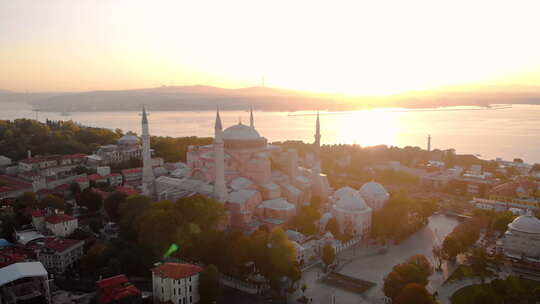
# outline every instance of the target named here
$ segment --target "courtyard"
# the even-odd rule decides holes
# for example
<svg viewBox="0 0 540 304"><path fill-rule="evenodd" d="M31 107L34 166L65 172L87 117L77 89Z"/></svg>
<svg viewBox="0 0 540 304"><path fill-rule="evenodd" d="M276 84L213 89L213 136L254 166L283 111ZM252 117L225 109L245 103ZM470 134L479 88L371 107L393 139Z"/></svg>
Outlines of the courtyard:
<svg viewBox="0 0 540 304"><path fill-rule="evenodd" d="M339 254L338 257L339 261L338 272L359 279L376 283L374 287L361 294L350 292L327 285L318 279L322 276L322 269L314 267L304 272L302 284L307 284L306 297L314 299L312 303L331 303L333 297L336 303L385 303L384 296L382 289L384 277L389 273L394 265L403 262L409 257L416 254L423 254L435 265L432 253L432 247L436 244L440 244L459 222L456 218L443 215L434 215L429 218L429 224L398 245L389 245L386 253L380 253L380 247L374 247L350 249ZM429 290L434 291L441 285L449 274L447 269L443 267L443 271L434 273L430 278ZM296 303L296 299L302 295L301 291L297 291L294 295L289 296L289 303Z"/></svg>

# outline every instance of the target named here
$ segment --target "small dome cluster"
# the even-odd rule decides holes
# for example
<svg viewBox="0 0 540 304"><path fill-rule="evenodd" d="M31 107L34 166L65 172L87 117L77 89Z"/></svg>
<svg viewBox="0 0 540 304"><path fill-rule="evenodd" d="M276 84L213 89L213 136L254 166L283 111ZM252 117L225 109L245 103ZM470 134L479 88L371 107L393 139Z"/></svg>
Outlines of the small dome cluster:
<svg viewBox="0 0 540 304"><path fill-rule="evenodd" d="M353 189L349 187L344 187L336 191L336 196L337 200L336 204L336 208L346 211L353 212L358 212L368 210L369 208L364 200L358 191Z"/></svg>
<svg viewBox="0 0 540 304"><path fill-rule="evenodd" d="M372 181L365 184L358 190L356 190L350 187L343 187L336 191L334 195L336 199L336 207L344 210L355 211L366 210L364 209L370 208L374 210L380 209L389 199L390 195L381 184Z"/></svg>
<svg viewBox="0 0 540 304"><path fill-rule="evenodd" d="M127 135L125 135L118 140L118 144L123 145L134 145L139 143L139 138L133 135L129 134Z"/></svg>

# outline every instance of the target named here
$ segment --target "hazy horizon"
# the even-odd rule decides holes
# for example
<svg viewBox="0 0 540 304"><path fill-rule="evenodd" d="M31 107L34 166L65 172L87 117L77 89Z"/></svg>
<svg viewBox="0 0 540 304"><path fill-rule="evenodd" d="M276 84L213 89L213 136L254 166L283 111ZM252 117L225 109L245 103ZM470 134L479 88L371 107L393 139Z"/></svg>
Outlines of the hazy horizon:
<svg viewBox="0 0 540 304"><path fill-rule="evenodd" d="M536 17L540 4L535 1L521 1L517 3L494 3L490 1L466 1L438 2L417 0L404 3L381 1L314 3L309 1L285 2L239 1L215 2L152 1L48 1L23 0L0 2L0 67L9 73L0 73L0 89L21 92L75 92L153 88L163 86L206 85L225 88L257 87L263 84L263 76L265 86L306 92L363 96L380 96L457 87L503 87L536 86L540 84L540 42L535 38L540 22Z"/></svg>

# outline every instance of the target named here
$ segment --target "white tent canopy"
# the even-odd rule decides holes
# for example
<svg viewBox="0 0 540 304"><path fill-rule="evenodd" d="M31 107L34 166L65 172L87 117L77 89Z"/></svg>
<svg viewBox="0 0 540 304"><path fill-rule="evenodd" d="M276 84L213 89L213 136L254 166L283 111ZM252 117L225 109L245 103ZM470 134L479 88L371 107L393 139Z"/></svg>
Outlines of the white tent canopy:
<svg viewBox="0 0 540 304"><path fill-rule="evenodd" d="M31 277L38 277L47 276L48 274L41 262L24 262L22 263L15 263L0 269L0 286L4 285L22 278Z"/></svg>

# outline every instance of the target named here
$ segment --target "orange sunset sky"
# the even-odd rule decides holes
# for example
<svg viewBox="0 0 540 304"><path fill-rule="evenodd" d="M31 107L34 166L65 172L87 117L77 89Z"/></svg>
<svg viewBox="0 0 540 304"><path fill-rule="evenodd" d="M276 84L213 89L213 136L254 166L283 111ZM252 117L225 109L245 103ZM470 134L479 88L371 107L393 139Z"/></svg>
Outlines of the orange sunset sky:
<svg viewBox="0 0 540 304"><path fill-rule="evenodd" d="M0 89L19 91L76 91L141 88L165 85L183 85L202 84L233 88L259 85L263 74L268 86L320 92L365 95L381 95L451 86L473 84L540 85L540 17L540 1L416 1L284 1L232 0L222 1L46 0L0 1Z"/></svg>

